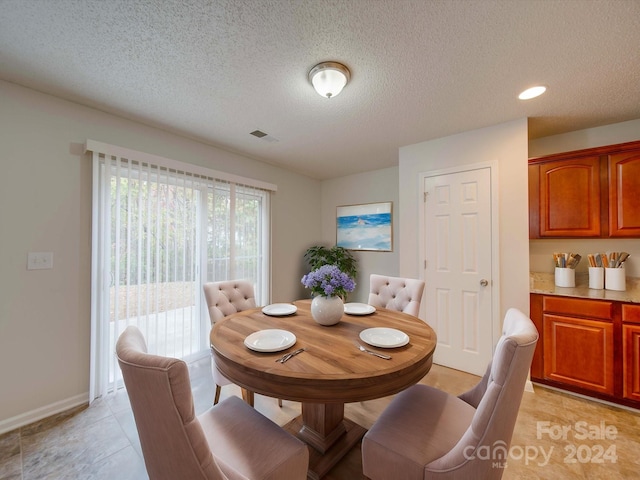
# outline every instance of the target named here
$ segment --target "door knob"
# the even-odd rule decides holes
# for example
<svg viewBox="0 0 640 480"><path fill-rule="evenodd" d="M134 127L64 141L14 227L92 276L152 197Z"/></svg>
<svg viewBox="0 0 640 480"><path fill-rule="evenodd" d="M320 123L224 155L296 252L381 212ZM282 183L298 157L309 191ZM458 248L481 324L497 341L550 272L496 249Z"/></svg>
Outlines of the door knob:
<svg viewBox="0 0 640 480"><path fill-rule="evenodd" d="M489 283L488 280L484 279L482 279L480 280L480 284L482 287L486 287L488 284Z"/></svg>

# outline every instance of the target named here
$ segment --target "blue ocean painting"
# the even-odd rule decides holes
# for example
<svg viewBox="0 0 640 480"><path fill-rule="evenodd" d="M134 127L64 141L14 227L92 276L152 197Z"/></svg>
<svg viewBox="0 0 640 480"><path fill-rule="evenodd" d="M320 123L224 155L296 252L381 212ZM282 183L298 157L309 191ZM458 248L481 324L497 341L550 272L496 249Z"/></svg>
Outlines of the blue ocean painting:
<svg viewBox="0 0 640 480"><path fill-rule="evenodd" d="M348 211L349 215L337 216L337 245L348 249L363 250L376 250L391 251L392 244L391 233L392 219L391 212L373 213L360 213Z"/></svg>

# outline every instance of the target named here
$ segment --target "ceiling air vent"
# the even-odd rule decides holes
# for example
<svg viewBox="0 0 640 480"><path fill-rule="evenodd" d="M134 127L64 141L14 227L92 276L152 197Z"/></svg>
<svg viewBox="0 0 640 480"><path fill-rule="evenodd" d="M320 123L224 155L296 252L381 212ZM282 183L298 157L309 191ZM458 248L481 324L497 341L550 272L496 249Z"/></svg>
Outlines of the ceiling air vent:
<svg viewBox="0 0 640 480"><path fill-rule="evenodd" d="M273 143L274 142L278 142L278 139L266 133L259 130L255 130L255 131L249 133L252 135L256 137L265 141Z"/></svg>

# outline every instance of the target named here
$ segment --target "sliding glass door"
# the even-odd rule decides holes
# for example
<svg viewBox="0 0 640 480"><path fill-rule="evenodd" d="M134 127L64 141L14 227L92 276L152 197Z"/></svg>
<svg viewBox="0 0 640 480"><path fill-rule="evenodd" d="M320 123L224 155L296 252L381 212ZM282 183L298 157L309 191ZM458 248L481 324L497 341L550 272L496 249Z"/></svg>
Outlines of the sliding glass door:
<svg viewBox="0 0 640 480"><path fill-rule="evenodd" d="M117 388L122 382L115 354L115 342L126 326L135 324L144 334L150 353L190 360L208 353L210 324L202 293L203 282L236 279L248 279L254 283L258 303L266 299L267 286L268 218L268 191L110 155L94 154L93 256L92 343L92 399Z"/></svg>

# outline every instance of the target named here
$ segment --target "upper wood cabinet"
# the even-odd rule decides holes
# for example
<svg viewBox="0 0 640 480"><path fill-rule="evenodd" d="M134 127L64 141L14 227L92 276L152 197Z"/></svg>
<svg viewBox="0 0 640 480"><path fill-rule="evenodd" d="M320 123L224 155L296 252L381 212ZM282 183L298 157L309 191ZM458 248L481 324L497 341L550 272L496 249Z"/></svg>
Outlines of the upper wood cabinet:
<svg viewBox="0 0 640 480"><path fill-rule="evenodd" d="M529 160L529 214L530 238L640 237L640 141L623 144L565 153Z"/></svg>
<svg viewBox="0 0 640 480"><path fill-rule="evenodd" d="M608 159L609 215L609 234L613 237L640 237L640 150L626 152L610 155Z"/></svg>
<svg viewBox="0 0 640 480"><path fill-rule="evenodd" d="M540 237L596 237L601 235L600 208L601 191L600 186L600 160L598 156L588 157L540 164L540 180L539 184L540 194Z"/></svg>

